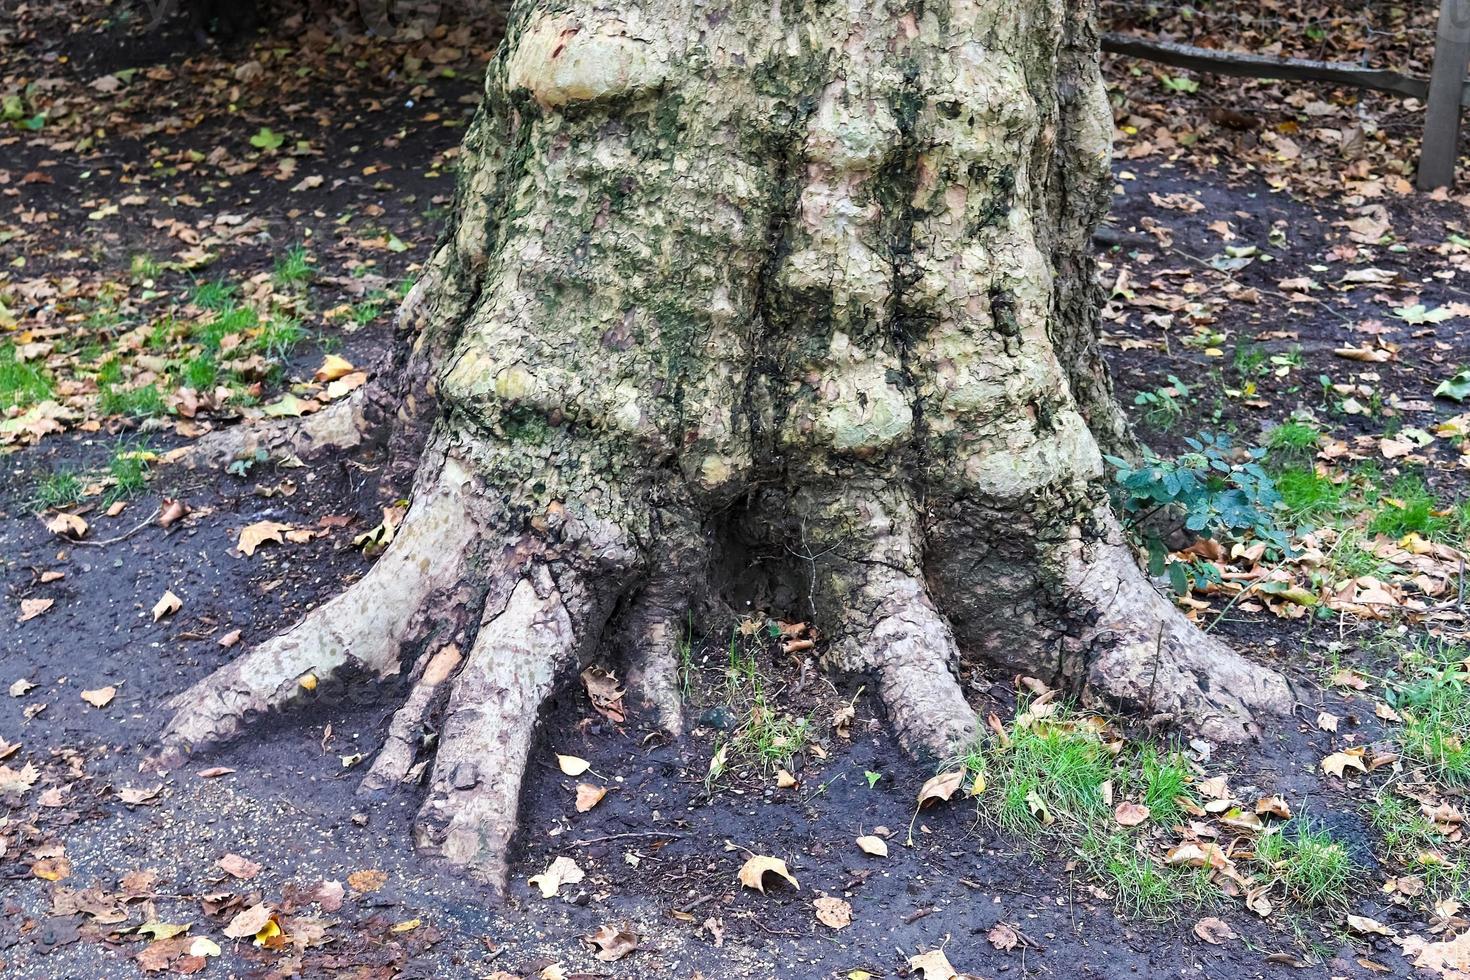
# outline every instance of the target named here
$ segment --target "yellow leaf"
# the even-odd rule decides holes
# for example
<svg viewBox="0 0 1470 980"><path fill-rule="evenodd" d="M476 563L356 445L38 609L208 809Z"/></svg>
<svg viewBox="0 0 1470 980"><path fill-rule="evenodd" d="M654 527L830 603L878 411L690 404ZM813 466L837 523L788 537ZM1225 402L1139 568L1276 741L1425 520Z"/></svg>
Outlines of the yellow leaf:
<svg viewBox="0 0 1470 980"><path fill-rule="evenodd" d="M557 754L558 766L564 774L575 777L581 775L590 769L590 764L587 760L574 756Z"/></svg>
<svg viewBox="0 0 1470 980"><path fill-rule="evenodd" d="M154 939L159 940L169 939L186 932L191 928L191 924L172 924L152 920L140 926L135 930L138 934L150 936Z"/></svg>
<svg viewBox="0 0 1470 980"><path fill-rule="evenodd" d="M196 937L188 948L188 955L198 957L209 957L221 955L221 948L212 940L206 937Z"/></svg>
<svg viewBox="0 0 1470 980"><path fill-rule="evenodd" d="M317 382L329 382L334 381L354 371L354 366L342 357L334 354L327 354L314 375L313 380Z"/></svg>
<svg viewBox="0 0 1470 980"><path fill-rule="evenodd" d="M168 589L152 608L152 622L157 622L163 618L177 612L183 606L180 598Z"/></svg>
<svg viewBox="0 0 1470 980"><path fill-rule="evenodd" d="M799 884L789 871L784 860L767 856L756 855L748 859L738 872L738 879L745 887L764 892L764 875L774 874L786 880L795 888L799 890Z"/></svg>
<svg viewBox="0 0 1470 980"><path fill-rule="evenodd" d="M256 933L254 939L254 944L258 946L263 946L268 944L270 940L274 939L282 935L282 930L274 917L268 919L265 923Z"/></svg>
<svg viewBox="0 0 1470 980"><path fill-rule="evenodd" d="M76 515L62 512L54 515L46 521L45 525L49 531L58 536L80 539L87 533L88 525L84 519Z"/></svg>
<svg viewBox="0 0 1470 980"><path fill-rule="evenodd" d="M397 923L390 928L393 933L402 933L411 931L418 928L422 923L419 918L412 919Z"/></svg>
<svg viewBox="0 0 1470 980"><path fill-rule="evenodd" d="M1351 768L1361 772L1367 772L1367 767L1363 760L1364 750L1361 746L1345 751L1333 753L1322 760L1321 765L1323 771L1339 778L1344 778L1345 770Z"/></svg>
<svg viewBox="0 0 1470 980"><path fill-rule="evenodd" d="M585 879L585 873L570 857L558 856L548 867L546 871L529 879L529 884L539 889L544 899L558 896L560 887L564 884L574 884Z"/></svg>

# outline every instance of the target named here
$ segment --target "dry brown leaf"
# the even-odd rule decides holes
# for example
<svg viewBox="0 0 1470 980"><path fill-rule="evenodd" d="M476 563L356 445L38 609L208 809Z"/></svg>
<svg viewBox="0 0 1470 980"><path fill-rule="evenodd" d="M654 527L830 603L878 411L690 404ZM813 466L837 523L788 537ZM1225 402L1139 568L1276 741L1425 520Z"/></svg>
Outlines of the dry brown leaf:
<svg viewBox="0 0 1470 980"><path fill-rule="evenodd" d="M922 787L917 798L918 805L922 808L940 801L949 801L959 789L964 779L965 773L962 769L939 774L929 779Z"/></svg>
<svg viewBox="0 0 1470 980"><path fill-rule="evenodd" d="M235 853L228 853L216 862L216 866L228 874L238 879L247 880L254 877L261 869L261 865Z"/></svg>
<svg viewBox="0 0 1470 980"><path fill-rule="evenodd" d="M865 853L873 856L888 857L888 849L886 843L882 838L872 835L866 835L856 838L857 846Z"/></svg>
<svg viewBox="0 0 1470 980"><path fill-rule="evenodd" d="M82 691L80 695L83 700L97 708L101 709L111 703L116 693L116 687L110 685L102 688Z"/></svg>
<svg viewBox="0 0 1470 980"><path fill-rule="evenodd" d="M592 933L582 937L584 942L599 948L595 955L598 960L609 962L620 960L639 947L639 936L627 929L617 929L609 925L602 925Z"/></svg>
<svg viewBox="0 0 1470 980"><path fill-rule="evenodd" d="M258 903L235 915L223 930L225 936L234 939L241 939L253 937L266 927L273 914L273 908L263 903Z"/></svg>
<svg viewBox="0 0 1470 980"><path fill-rule="evenodd" d="M57 536L78 539L84 537L88 530L88 523L80 516L63 512L54 515L44 523L47 529Z"/></svg>
<svg viewBox="0 0 1470 980"><path fill-rule="evenodd" d="M21 600L20 613L17 619L17 623L24 623L34 619L48 611L54 604L55 600L51 598L29 598Z"/></svg>
<svg viewBox="0 0 1470 980"><path fill-rule="evenodd" d="M376 892L386 884L388 877L386 872L376 869L364 869L350 873L347 878L347 884L355 892L359 894Z"/></svg>
<svg viewBox="0 0 1470 980"><path fill-rule="evenodd" d="M248 525L240 531L237 541L237 548L240 553L248 557L253 555L260 545L267 542L284 544L283 534L292 529L291 525L269 520L264 520Z"/></svg>
<svg viewBox="0 0 1470 980"><path fill-rule="evenodd" d="M580 813L586 813L599 804L609 791L607 787L586 783L579 783L576 788L575 810Z"/></svg>
<svg viewBox="0 0 1470 980"><path fill-rule="evenodd" d="M1321 763L1322 770L1328 774L1343 778L1346 770L1352 768L1364 773L1368 770L1363 757L1365 751L1363 747L1356 747L1348 750L1333 753L1324 758Z"/></svg>
<svg viewBox="0 0 1470 980"><path fill-rule="evenodd" d="M1203 918L1197 922L1193 928L1195 935L1205 942L1215 945L1221 945L1226 942L1237 938L1237 934L1229 924L1218 918L1213 916Z"/></svg>
<svg viewBox="0 0 1470 980"><path fill-rule="evenodd" d="M799 890L799 884L789 871L784 860L767 856L755 855L748 859L742 866L738 873L738 879L745 887L764 892L764 877L768 874L774 874L786 880L795 888Z"/></svg>
<svg viewBox="0 0 1470 980"><path fill-rule="evenodd" d="M850 925L852 920L852 909L849 903L839 898L823 896L814 900L815 914L817 920L824 925L834 930L841 930Z"/></svg>
<svg viewBox="0 0 1470 980"><path fill-rule="evenodd" d="M320 383L334 381L356 370L352 364L340 356L333 354L328 354L314 374L313 380Z"/></svg>
<svg viewBox="0 0 1470 980"><path fill-rule="evenodd" d="M1117 823L1122 826L1129 827L1140 825L1149 819L1152 813L1148 806L1131 802L1123 802L1116 807L1114 815Z"/></svg>
<svg viewBox="0 0 1470 980"><path fill-rule="evenodd" d="M1004 922L999 922L987 932L987 938L993 947L1002 951L1008 951L1015 948L1019 941L1019 937L1015 929L1010 925Z"/></svg>

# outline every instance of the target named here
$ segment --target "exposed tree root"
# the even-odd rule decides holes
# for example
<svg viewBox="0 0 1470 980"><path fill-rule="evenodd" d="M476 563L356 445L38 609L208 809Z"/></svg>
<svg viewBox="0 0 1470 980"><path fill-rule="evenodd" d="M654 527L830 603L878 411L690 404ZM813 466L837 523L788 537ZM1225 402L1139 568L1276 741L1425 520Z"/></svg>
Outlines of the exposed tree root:
<svg viewBox="0 0 1470 980"><path fill-rule="evenodd" d="M688 625L689 599L688 582L675 575L657 573L633 602L626 629L628 684L644 707L653 711L661 728L675 737L682 734L684 722L679 673L679 653Z"/></svg>
<svg viewBox="0 0 1470 980"><path fill-rule="evenodd" d="M357 795L370 798L385 795L415 780L417 754L426 723L435 705L442 700L448 689L447 682L454 676L464 658L455 644L447 644L432 655L425 654L416 678L403 704L395 713L381 749L359 787Z"/></svg>
<svg viewBox="0 0 1470 980"><path fill-rule="evenodd" d="M311 414L298 418L266 419L235 425L205 434L191 444L181 460L188 465L224 466L238 459L250 458L261 452L274 460L292 455L304 460L324 452L350 450L371 441L378 427L369 418L368 387L363 387Z"/></svg>
<svg viewBox="0 0 1470 980"><path fill-rule="evenodd" d="M389 549L364 577L346 591L308 613L302 621L207 676L169 702L175 713L162 735L161 761L174 764L192 751L230 741L252 719L299 698L349 665L383 676L397 672L402 644L429 631L425 608L434 592L456 587L467 551L473 542L465 531L474 526L467 500L469 476L455 459L446 459L429 492L415 501Z"/></svg>
<svg viewBox="0 0 1470 980"><path fill-rule="evenodd" d="M515 827L520 791L540 709L559 679L579 662L582 637L600 633L601 624L585 621L591 610L574 598L570 607L548 569L538 563L517 583L503 606L488 607L467 661L454 686L441 731L428 798L421 808L415 833L420 849L468 868L474 875L498 887L505 883L507 846Z"/></svg>
<svg viewBox="0 0 1470 980"><path fill-rule="evenodd" d="M1220 741L1235 742L1259 736L1261 720L1289 714L1297 700L1283 674L1257 665L1197 628L1148 582L1127 546L1113 516L1104 509L1096 517L1106 530L1103 538L1088 545L1073 543L1064 563L1069 606L1095 610L1098 616L1081 640L1094 649L1087 668L1085 692L1089 698Z"/></svg>

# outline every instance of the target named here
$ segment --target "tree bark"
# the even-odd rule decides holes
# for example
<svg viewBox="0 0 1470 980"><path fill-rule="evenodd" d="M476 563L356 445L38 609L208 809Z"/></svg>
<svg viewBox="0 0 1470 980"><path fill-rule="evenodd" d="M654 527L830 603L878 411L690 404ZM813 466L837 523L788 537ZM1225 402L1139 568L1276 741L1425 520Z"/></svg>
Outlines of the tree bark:
<svg viewBox="0 0 1470 980"><path fill-rule="evenodd" d="M389 674L416 653L412 691L364 788L381 793L424 771L405 735L435 723L440 736L420 823L419 844L500 883L539 700L606 643L624 649L662 724L680 726L673 656L695 601L754 574L744 556L763 554L772 594L819 621L833 668L871 672L902 745L942 759L975 737L975 715L956 677L961 655L1063 684L1079 697L1231 740L1252 735L1258 715L1291 709L1287 683L1195 630L1141 574L1108 508L1100 453L1131 444L1099 353L1090 232L1107 205L1111 119L1097 63L1097 33L1088 5L1056 0L942 0L932 4L676 0L621 8L529 0L516 5L469 134L453 224L401 316L399 428L431 431L404 531L368 577L285 633L182 695L163 741L170 758L234 735L248 715L287 704L312 677L351 667Z"/></svg>

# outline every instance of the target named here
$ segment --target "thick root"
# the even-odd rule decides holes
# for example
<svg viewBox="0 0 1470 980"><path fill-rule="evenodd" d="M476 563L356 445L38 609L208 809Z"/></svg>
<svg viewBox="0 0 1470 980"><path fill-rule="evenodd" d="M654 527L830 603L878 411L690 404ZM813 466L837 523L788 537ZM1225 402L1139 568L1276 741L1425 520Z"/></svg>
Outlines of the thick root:
<svg viewBox="0 0 1470 980"><path fill-rule="evenodd" d="M683 733L683 703L679 673L680 648L685 641L689 595L685 583L671 576L656 576L635 600L626 631L629 648L627 655L629 685L646 709L652 710L662 730L676 737Z"/></svg>
<svg viewBox="0 0 1470 980"><path fill-rule="evenodd" d="M380 427L371 421L369 389L364 386L315 413L298 418L266 419L243 423L208 433L191 444L180 460L190 466L225 466L236 460L252 458L263 452L270 460L293 456L304 460L328 451L347 451L372 441Z"/></svg>
<svg viewBox="0 0 1470 980"><path fill-rule="evenodd" d="M472 874L498 888L505 886L507 846L514 831L523 779L542 702L552 693L558 678L577 663L580 653L579 630L558 586L544 566L537 565L514 588L503 605L489 606L468 658L455 684L441 731L429 796L420 811L415 833L420 850L468 868Z"/></svg>
<svg viewBox="0 0 1470 980"><path fill-rule="evenodd" d="M813 564L830 570L826 576L827 614L840 620L832 657L841 669L876 673L879 693L899 742L911 755L942 761L964 749L976 736L976 713L966 701L957 675L958 651L954 633L931 599L921 573L917 513L907 493L886 488L858 498L850 487L834 502L823 505L824 512L847 518L840 526L848 544L838 547L848 557Z"/></svg>
<svg viewBox="0 0 1470 980"><path fill-rule="evenodd" d="M358 796L369 798L385 795L403 785L414 781L415 764L421 737L430 714L463 660L459 647L448 643L431 656L426 654L416 680L403 704L395 713L383 745L358 790Z"/></svg>
<svg viewBox="0 0 1470 980"><path fill-rule="evenodd" d="M469 475L454 458L447 459L430 492L415 501L389 549L364 577L345 592L311 611L302 621L207 676L169 702L175 713L162 735L161 763L174 765L190 752L231 740L255 717L289 703L350 664L383 677L399 671L402 644L426 630L424 608L433 593L455 587L471 540L465 529L473 526L466 498Z"/></svg>
<svg viewBox="0 0 1470 980"><path fill-rule="evenodd" d="M1278 672L1255 664L1199 629L1151 585L1122 541L1122 534L1111 514L1099 514L1107 529L1106 540L1085 547L1078 543L1067 558L1065 576L1069 594L1068 608L1078 605L1096 611L1098 617L1081 640L1094 650L1086 675L1086 698L1114 707L1138 712L1156 723L1167 723L1218 741L1235 742L1260 736L1260 721L1289 714L1297 700L1287 680Z"/></svg>

